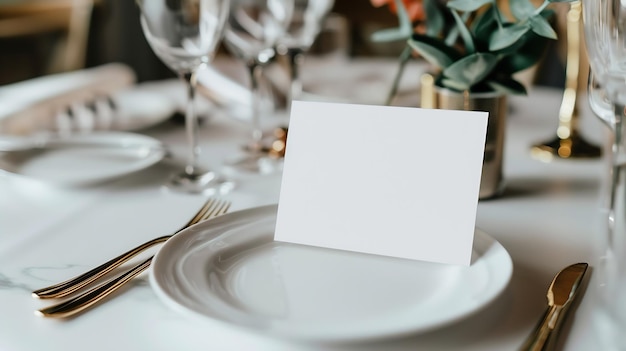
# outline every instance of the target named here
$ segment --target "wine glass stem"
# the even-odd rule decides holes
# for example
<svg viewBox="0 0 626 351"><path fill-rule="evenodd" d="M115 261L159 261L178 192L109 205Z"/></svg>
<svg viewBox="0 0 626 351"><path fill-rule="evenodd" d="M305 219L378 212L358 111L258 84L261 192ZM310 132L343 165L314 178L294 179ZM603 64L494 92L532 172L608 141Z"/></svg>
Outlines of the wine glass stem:
<svg viewBox="0 0 626 351"><path fill-rule="evenodd" d="M290 76L290 88L288 100L288 104L287 108L290 109L292 100L299 98L301 94L303 89L301 80L300 75L300 67L304 59L304 51L300 48L289 48L287 51L287 55L289 60Z"/></svg>
<svg viewBox="0 0 626 351"><path fill-rule="evenodd" d="M198 143L198 121L195 106L195 100L197 80L195 72L191 72L183 75L183 79L186 81L188 98L187 102L185 118L185 124L187 137L189 148L187 163L185 167L185 173L192 175L194 174L197 168L197 160L199 156L200 150Z"/></svg>
<svg viewBox="0 0 626 351"><path fill-rule="evenodd" d="M622 176L625 170L623 169L626 164L626 148L624 136L624 129L626 126L624 105L614 104L614 112L615 116L614 127L614 133L611 159L612 169L610 189L609 200L609 228L611 231L616 224L617 216L621 216L617 211L618 202L626 193L621 195L620 191L626 191L626 179ZM609 237L609 246L611 243L611 234ZM619 224L626 224L626 217L624 223Z"/></svg>
<svg viewBox="0 0 626 351"><path fill-rule="evenodd" d="M252 129L250 150L253 152L260 152L262 146L261 144L263 136L263 132L261 126L261 99L260 82L262 75L262 65L255 61L251 61L248 65L250 75L252 99L251 104L251 115Z"/></svg>
<svg viewBox="0 0 626 351"><path fill-rule="evenodd" d="M610 188L608 226L604 244L606 245L605 250L599 265L599 281L602 286L604 308L610 308L613 321L617 325L623 325L626 321L626 310L614 309L613 303L620 298L620 284L626 284L626 272L622 269L626 264L626 140L626 113L625 106L615 103L614 108L615 119L614 124L614 134L611 158L612 170Z"/></svg>

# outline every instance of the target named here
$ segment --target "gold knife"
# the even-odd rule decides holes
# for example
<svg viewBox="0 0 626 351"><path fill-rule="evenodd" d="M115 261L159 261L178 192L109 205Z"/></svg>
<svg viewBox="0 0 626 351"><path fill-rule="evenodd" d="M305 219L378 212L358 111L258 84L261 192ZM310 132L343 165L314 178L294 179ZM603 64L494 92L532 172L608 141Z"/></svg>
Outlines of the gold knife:
<svg viewBox="0 0 626 351"><path fill-rule="evenodd" d="M548 308L537 326L526 340L519 351L544 351L553 350L556 345L556 340L566 313L575 297L583 277L588 267L588 263L578 263L569 266L560 271L554 278L547 292Z"/></svg>

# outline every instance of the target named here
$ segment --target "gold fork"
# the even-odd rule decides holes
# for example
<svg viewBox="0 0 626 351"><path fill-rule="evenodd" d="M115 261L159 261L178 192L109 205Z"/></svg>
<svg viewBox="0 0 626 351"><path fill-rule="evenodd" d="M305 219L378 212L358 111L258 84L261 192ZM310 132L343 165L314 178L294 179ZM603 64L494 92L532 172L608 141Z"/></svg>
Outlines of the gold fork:
<svg viewBox="0 0 626 351"><path fill-rule="evenodd" d="M146 249L157 244L164 242L180 231L192 225L210 218L226 213L230 206L230 202L213 198L209 198L192 219L173 234L159 237L144 243L131 250L100 265L80 275L63 282L37 290L32 293L32 297L44 299L64 297L74 293L109 273L122 264ZM145 267L149 266L149 262Z"/></svg>
<svg viewBox="0 0 626 351"><path fill-rule="evenodd" d="M63 318L72 316L85 310L101 301L148 268L154 256L152 256L125 273L86 292L62 303L55 305L36 311L35 314L44 317ZM194 218L198 220L194 223L226 213L230 206L230 202L215 200L215 205L203 206L209 208L200 216L201 210ZM175 234L168 236L169 238Z"/></svg>

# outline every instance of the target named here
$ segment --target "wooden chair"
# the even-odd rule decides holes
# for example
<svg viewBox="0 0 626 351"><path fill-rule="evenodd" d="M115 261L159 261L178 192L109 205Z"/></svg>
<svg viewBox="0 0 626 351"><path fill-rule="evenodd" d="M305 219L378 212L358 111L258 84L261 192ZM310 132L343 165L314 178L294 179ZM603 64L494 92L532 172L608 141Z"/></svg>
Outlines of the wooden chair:
<svg viewBox="0 0 626 351"><path fill-rule="evenodd" d="M91 14L94 4L94 0L24 0L0 4L0 80L0 84L33 77L32 76L76 70L84 67ZM31 77L14 77L20 73L26 74L30 73ZM47 50L36 49L43 43ZM33 56L37 56L33 61Z"/></svg>

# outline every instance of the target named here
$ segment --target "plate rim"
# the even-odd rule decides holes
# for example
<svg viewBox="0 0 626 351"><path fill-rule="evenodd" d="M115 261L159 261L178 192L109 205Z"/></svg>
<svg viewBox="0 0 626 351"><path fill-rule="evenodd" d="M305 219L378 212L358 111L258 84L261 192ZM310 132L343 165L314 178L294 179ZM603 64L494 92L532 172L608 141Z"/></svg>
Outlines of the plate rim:
<svg viewBox="0 0 626 351"><path fill-rule="evenodd" d="M205 322L211 322L220 326L235 328L245 332L252 332L263 335L288 340L311 342L345 342L375 340L421 334L450 325L467 318L479 312L499 297L510 283L513 271L513 264L511 256L504 246L481 229L476 228L475 239L479 236L489 245L495 244L500 256L504 255L506 266L501 271L500 283L497 288L492 291L489 296L480 303L453 317L433 323L427 327L409 327L394 331L389 331L373 335L352 333L356 335L342 336L334 335L330 336L290 334L249 326L215 316L210 316L202 311L198 311L179 301L161 284L158 276L161 265L168 260L166 256L171 247L175 247L179 241L184 243L188 238L204 232L217 224L228 221L233 217L253 215L257 212L263 212L277 209L277 204L272 204L235 211L195 225L180 232L165 243L155 255L149 275L150 284L152 289L163 303L172 309ZM206 243L219 237L222 233L217 233L203 243ZM178 259L170 259L171 262Z"/></svg>
<svg viewBox="0 0 626 351"><path fill-rule="evenodd" d="M0 172L7 175L29 180L66 187L82 187L101 183L143 170L161 161L166 156L166 151L162 142L155 138L144 134L122 131L104 131L100 132L95 132L70 135L63 139L68 141L83 140L93 140L94 137L104 145L124 145L130 138L134 144L140 145L153 148L145 157L140 157L135 160L125 170L103 176L95 177L87 177L83 179L75 180L51 180L44 177L33 176L9 169L0 168ZM11 152L6 153L0 153L0 159L10 165L13 165L12 161L6 159Z"/></svg>

